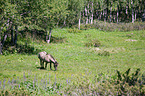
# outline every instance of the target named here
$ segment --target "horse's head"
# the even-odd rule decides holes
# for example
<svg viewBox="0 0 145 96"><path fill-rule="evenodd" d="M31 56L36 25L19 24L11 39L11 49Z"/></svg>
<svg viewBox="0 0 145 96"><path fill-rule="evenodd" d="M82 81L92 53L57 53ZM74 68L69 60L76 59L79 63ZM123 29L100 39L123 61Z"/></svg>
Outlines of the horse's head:
<svg viewBox="0 0 145 96"><path fill-rule="evenodd" d="M58 64L57 60L54 64L54 67L56 71L57 69Z"/></svg>

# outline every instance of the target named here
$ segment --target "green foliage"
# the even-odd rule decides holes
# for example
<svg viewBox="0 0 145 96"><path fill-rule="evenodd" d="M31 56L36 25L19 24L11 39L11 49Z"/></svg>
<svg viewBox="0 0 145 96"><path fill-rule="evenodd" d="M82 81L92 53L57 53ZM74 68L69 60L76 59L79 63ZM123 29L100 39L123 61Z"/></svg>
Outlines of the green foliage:
<svg viewBox="0 0 145 96"><path fill-rule="evenodd" d="M30 54L32 53L24 54L18 54L0 55L0 91L3 95L7 90L9 94L15 94L22 95L23 93L27 95L33 95L38 96L43 94L47 96L56 95L79 95L77 96L84 95L88 96L91 95L105 95L109 96L110 95L114 96L123 95L129 95L133 96L134 95L141 96L145 94L145 86L144 79L145 81L144 69L145 71L144 64L144 39L142 38L145 34L144 31L119 32L103 32L95 29L85 30L81 30L82 32L78 34L68 33L67 29L55 29L52 37L58 39L62 38L67 40L67 42L59 43L54 43L46 44L44 41L32 39L31 34L25 34L27 38L20 38L18 44L25 45L25 48L30 47L34 48L34 50L38 49L38 51L33 51L36 52L45 51L53 55L59 64L57 72L49 69L49 64L47 70L40 70L40 62L36 54ZM90 40L96 40L96 36L101 43L101 47L100 45L99 48L93 47L85 47L84 44ZM111 56L98 56L98 52L108 51ZM119 70L122 80L122 81L118 80L118 75L115 70ZM137 67L141 69L136 77L135 77ZM129 83L127 83L125 78L129 77ZM125 41L128 39L132 39L137 41ZM130 86L130 82L133 82L133 80L136 82ZM127 69L131 68L128 75ZM128 37L127 34L132 35ZM94 50L98 48L100 50ZM26 42L28 42L26 47ZM137 81L135 80L137 76ZM119 81L119 83L116 82Z"/></svg>
<svg viewBox="0 0 145 96"><path fill-rule="evenodd" d="M37 82L39 81L35 78L34 80L28 80L32 78L31 77L24 77L24 79L19 81L20 80L15 81L15 84L14 81L14 77L12 81L9 80L8 83L11 85L6 85L6 88L3 87L3 88L0 93L0 95L3 95L10 94L7 96L12 95L22 95L20 94L29 95L41 95L42 93L47 95L50 94L56 94L59 89L60 91L61 85L59 83L55 82L50 84L50 83L46 81L48 80L42 80L42 78L40 82ZM4 82L2 85L3 86L5 86ZM11 89L11 90L9 89L10 87Z"/></svg>
<svg viewBox="0 0 145 96"><path fill-rule="evenodd" d="M5 90L5 91L2 90L0 94L2 96L8 96L17 95L21 96L30 95L30 93L26 90L25 90L22 88L21 90L17 89L13 90L14 91L9 91Z"/></svg>
<svg viewBox="0 0 145 96"><path fill-rule="evenodd" d="M111 80L112 76L110 79L106 79L108 77L104 77L105 81L104 79L104 82L100 82L103 81L103 80L102 81L100 76L100 79L98 82L92 83L91 82L88 78L84 76L82 80L77 82L78 85L74 84L74 83L66 88L64 92L64 94L69 95L120 95L118 96L123 95L144 95L145 93L145 89L144 91L145 85L142 84L142 83L138 82L139 78L138 75L139 77L139 69L136 70L135 74L134 74L130 77L132 78L128 77L129 71L131 69L129 69L125 72L124 76L125 78L120 80L120 74L121 76L120 72L119 75L117 70L118 78L118 79L112 79ZM134 75L137 80L134 81L137 83L130 85L128 81L129 80L134 80ZM120 83L116 85L116 80L117 80L119 79ZM123 84L121 83L124 82ZM143 80L141 81L143 82Z"/></svg>
<svg viewBox="0 0 145 96"><path fill-rule="evenodd" d="M117 24L113 23L101 22L98 21L95 26L96 29L99 29L103 31L108 31L106 32L110 31L108 32L113 31L117 31L115 32L121 31L122 32L123 31L124 32L138 30L145 30L144 27L145 29L144 23L142 22L135 22L134 24L130 23L123 23Z"/></svg>
<svg viewBox="0 0 145 96"><path fill-rule="evenodd" d="M131 92L134 92L131 94L141 95L145 94L145 92L143 91L142 91L144 87L143 88L144 84L143 85L144 80L141 78L140 80L140 73L139 75L140 69L137 69L134 74L133 72L131 76L129 75L130 71L130 67L124 74L121 74L118 70L117 73L117 77L118 77L116 81L117 81L117 85L119 86L120 92L119 90L119 95L126 95L129 89L130 90L131 89ZM135 88L131 88L132 86Z"/></svg>
<svg viewBox="0 0 145 96"><path fill-rule="evenodd" d="M101 42L97 39L93 39L95 40L90 40L89 42L84 45L87 47L92 47L90 46L97 47L101 46Z"/></svg>
<svg viewBox="0 0 145 96"><path fill-rule="evenodd" d="M38 25L45 29L54 28L59 22L60 21L65 19L68 13L67 9L66 11L68 4L67 5L68 1L67 0L63 1L65 0L57 0L59 1L51 0L48 0L44 1L37 1L40 2L40 9L38 14L39 14L41 15L37 18L40 19L38 23Z"/></svg>
<svg viewBox="0 0 145 96"><path fill-rule="evenodd" d="M125 32L137 30L145 30L145 23L143 22L128 23L118 23L120 24L115 23L111 23L99 21L95 21L97 22L94 24L82 24L80 27L81 30L96 29L100 29L98 30L109 32L113 31L118 32L118 31L121 32ZM73 27L77 28L77 25L73 26Z"/></svg>
<svg viewBox="0 0 145 96"><path fill-rule="evenodd" d="M82 24L80 27L81 30L86 30L95 28L93 26L95 25L92 24Z"/></svg>
<svg viewBox="0 0 145 96"><path fill-rule="evenodd" d="M110 56L110 52L106 51L100 51L99 50L98 55L103 56Z"/></svg>
<svg viewBox="0 0 145 96"><path fill-rule="evenodd" d="M108 76L104 74L101 73L96 75L91 78L87 75L89 74L87 73L84 75L80 75L74 78L75 77L73 77L69 79L65 78L67 82L63 81L60 85L60 83L56 83L60 80L56 81L56 77L55 76L55 81L51 83L44 79L41 79L40 83L36 76L35 75L34 80L28 80L33 78L29 76L30 77L25 78L14 85L10 83L11 81L8 82L11 84L12 88L11 90L7 89L2 89L0 95L42 95L42 93L46 95L141 95L141 96L145 94L145 87L144 83L145 83L141 76L143 74L139 74L139 69L137 69L135 73L133 73L130 77L129 74L130 68L123 74L121 74L118 70L115 78L112 76ZM130 79L132 83L132 80L136 82L134 84L130 83ZM67 85L63 85L65 82L66 84ZM4 86L3 83L2 86ZM18 87L16 86L19 85ZM72 81L73 80L75 81Z"/></svg>
<svg viewBox="0 0 145 96"><path fill-rule="evenodd" d="M0 3L0 25L1 29L0 31L0 35L2 39L7 35L7 36L11 36L11 45L16 45L17 41L17 29L21 29L23 26L27 26L27 27L30 31L32 26L34 30L35 29L41 29L43 34L43 39L47 39L48 31L49 30L58 27L74 26L74 25L78 27L78 20L80 21L82 30L93 29L99 29L105 31L125 31L140 30L144 30L145 26L144 22L126 23L123 22L131 22L131 13L135 13L136 19L136 21L141 21L143 13L144 5L143 7L144 3L143 1L136 0L138 1L133 2L134 7L132 7L131 1L122 1L124 2L118 1L112 1L106 0L108 1L102 0L101 1L95 0L91 1L79 0L49 0L31 0L33 1L27 0L1 0ZM108 21L111 22L116 22L116 14L118 10L119 12L119 20L119 24L113 23L108 23ZM70 32L80 32L75 29L70 29ZM135 12L128 11L133 9L134 8ZM140 37L144 39L144 35ZM106 22L102 22L103 19ZM19 35L18 38L22 38ZM0 40L1 43L4 40ZM106 10L107 12L103 11ZM119 11L118 9L119 6ZM14 40L12 39L15 38Z"/></svg>
<svg viewBox="0 0 145 96"><path fill-rule="evenodd" d="M67 39L63 37L53 37L52 35L51 40L51 42L54 43L66 43L67 41Z"/></svg>
<svg viewBox="0 0 145 96"><path fill-rule="evenodd" d="M34 46L29 44L28 42L28 44L26 43L24 44L18 44L16 47L14 46L11 47L11 46L3 50L3 55L17 54L19 53L24 54L36 54L42 50L40 49L38 49L34 47Z"/></svg>
<svg viewBox="0 0 145 96"><path fill-rule="evenodd" d="M66 30L70 33L81 33L82 31L76 28L70 28Z"/></svg>
<svg viewBox="0 0 145 96"><path fill-rule="evenodd" d="M117 83L121 85L125 84L126 83L130 84L128 85L130 86L134 86L138 81L139 83L139 73L140 69L137 69L135 73L133 73L130 77L129 75L130 71L130 67L124 74L122 74L118 71L117 70L118 78Z"/></svg>

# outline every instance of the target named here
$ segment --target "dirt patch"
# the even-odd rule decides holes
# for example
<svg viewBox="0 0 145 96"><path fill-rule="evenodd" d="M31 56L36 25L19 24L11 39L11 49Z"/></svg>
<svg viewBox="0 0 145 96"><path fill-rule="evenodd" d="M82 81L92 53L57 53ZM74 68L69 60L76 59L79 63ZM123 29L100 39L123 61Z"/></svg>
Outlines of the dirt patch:
<svg viewBox="0 0 145 96"><path fill-rule="evenodd" d="M119 48L107 48L103 49L97 48L92 49L97 52L106 51L108 51L110 53L117 53L121 51L125 51L125 48L121 47Z"/></svg>
<svg viewBox="0 0 145 96"><path fill-rule="evenodd" d="M137 40L129 39L124 40L127 41L132 41L130 42L134 41L138 41Z"/></svg>

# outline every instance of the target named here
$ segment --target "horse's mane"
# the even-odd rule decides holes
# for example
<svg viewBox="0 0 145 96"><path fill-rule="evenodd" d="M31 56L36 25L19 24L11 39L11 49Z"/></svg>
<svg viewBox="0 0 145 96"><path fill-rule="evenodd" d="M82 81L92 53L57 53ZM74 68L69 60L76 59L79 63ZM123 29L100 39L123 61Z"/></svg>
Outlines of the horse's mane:
<svg viewBox="0 0 145 96"><path fill-rule="evenodd" d="M49 55L56 61L54 57L50 54L46 54Z"/></svg>

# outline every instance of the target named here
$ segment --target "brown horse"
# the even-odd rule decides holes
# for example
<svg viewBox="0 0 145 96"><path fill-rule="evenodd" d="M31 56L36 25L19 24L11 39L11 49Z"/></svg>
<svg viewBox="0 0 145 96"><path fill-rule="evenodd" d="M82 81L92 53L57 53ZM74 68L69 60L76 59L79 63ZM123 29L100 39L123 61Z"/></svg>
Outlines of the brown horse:
<svg viewBox="0 0 145 96"><path fill-rule="evenodd" d="M52 62L54 65L55 70L57 70L58 62L57 62L55 58L54 60L54 58L51 54L47 54L44 50L44 52L40 52L38 55L38 57L40 60L41 69L44 69L44 62L46 62L45 66L45 70L47 68L47 64L50 63L50 68L52 71L51 64Z"/></svg>

